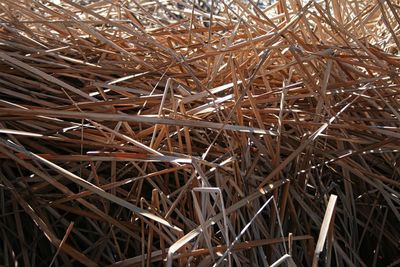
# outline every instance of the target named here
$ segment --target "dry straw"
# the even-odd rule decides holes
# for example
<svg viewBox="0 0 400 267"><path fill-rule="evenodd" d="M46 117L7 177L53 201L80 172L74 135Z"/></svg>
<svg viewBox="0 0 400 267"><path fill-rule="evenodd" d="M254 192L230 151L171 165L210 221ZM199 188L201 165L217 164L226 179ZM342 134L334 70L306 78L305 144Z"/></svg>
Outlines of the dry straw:
<svg viewBox="0 0 400 267"><path fill-rule="evenodd" d="M1 0L0 5L0 265L9 266L288 266L395 266L399 264L400 216L400 98L399 59L400 3L393 0L333 0L304 2L295 0L273 2L248 0L214 1L161 0L147 1Z"/></svg>

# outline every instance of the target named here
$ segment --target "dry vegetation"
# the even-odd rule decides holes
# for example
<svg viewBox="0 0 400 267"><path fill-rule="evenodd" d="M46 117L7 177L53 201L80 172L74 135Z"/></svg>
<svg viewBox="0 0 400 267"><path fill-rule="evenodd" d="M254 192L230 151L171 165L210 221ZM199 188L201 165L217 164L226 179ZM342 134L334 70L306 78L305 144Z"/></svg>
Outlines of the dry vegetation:
<svg viewBox="0 0 400 267"><path fill-rule="evenodd" d="M162 0L148 1L0 0L0 265L11 266L213 266L398 266L400 262L400 103L399 56L400 8L398 1L374 0L279 1L271 6L250 1L182 1Z"/></svg>

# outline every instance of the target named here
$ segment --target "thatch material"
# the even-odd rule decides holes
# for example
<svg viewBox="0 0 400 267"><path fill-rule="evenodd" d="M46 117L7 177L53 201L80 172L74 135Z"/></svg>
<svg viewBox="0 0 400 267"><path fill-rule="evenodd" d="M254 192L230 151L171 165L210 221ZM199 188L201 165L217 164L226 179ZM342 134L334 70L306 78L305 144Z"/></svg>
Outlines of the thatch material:
<svg viewBox="0 0 400 267"><path fill-rule="evenodd" d="M214 264L238 266L310 266L324 263L328 266L394 266L399 263L400 182L399 153L400 146L399 33L400 12L398 3L383 0L369 1L280 1L270 6L239 0L221 1L93 1L1 0L0 6L0 264L8 266L105 266L132 266L169 265L210 266Z"/></svg>

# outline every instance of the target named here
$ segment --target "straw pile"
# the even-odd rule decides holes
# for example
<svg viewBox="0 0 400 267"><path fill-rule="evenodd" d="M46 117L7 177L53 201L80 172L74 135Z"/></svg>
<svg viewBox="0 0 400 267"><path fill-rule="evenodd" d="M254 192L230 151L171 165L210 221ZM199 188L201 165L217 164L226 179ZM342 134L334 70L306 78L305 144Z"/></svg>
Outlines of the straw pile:
<svg viewBox="0 0 400 267"><path fill-rule="evenodd" d="M399 264L400 170L399 38L400 6L394 1L377 0L280 1L271 5L260 1L177 1L163 0L145 1L1 0L0 8L0 265L11 266L213 266L394 266Z"/></svg>

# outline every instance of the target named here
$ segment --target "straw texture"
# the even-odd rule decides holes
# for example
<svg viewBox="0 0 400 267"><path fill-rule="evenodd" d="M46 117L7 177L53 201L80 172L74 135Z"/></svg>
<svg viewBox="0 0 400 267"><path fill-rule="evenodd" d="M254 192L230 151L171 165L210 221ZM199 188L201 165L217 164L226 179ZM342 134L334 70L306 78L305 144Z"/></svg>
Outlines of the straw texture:
<svg viewBox="0 0 400 267"><path fill-rule="evenodd" d="M398 1L378 0L277 1L271 4L261 1L176 1L164 0L144 1L2 0L0 4L0 265L11 266L295 266L393 266L399 265L400 183L400 123L399 34L400 10Z"/></svg>

